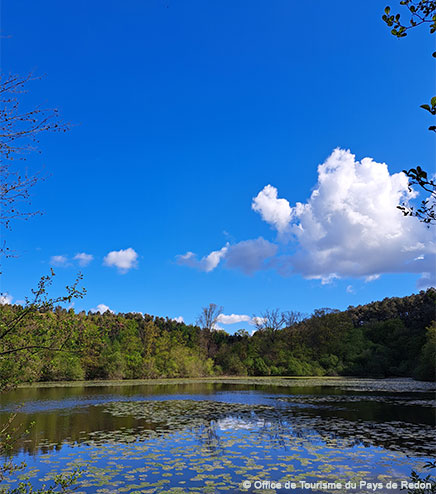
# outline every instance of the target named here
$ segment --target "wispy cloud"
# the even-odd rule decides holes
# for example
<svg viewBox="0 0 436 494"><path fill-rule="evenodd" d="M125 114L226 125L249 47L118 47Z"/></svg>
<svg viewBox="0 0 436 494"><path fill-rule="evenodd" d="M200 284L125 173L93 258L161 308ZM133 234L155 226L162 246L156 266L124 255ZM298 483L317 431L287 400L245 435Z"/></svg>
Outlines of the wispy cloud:
<svg viewBox="0 0 436 494"><path fill-rule="evenodd" d="M65 267L69 265L68 259L66 256L62 255L55 255L50 258L50 263L52 266L61 267Z"/></svg>
<svg viewBox="0 0 436 494"><path fill-rule="evenodd" d="M90 264L90 262L94 259L93 255L85 253L78 253L73 257L74 261L75 259L81 267L84 267Z"/></svg>
<svg viewBox="0 0 436 494"><path fill-rule="evenodd" d="M252 274L257 271L268 267L265 263L267 259L275 255L278 246L260 237L257 239L253 239L244 241L231 245L228 243L224 247L205 256L199 259L197 255L191 252L176 257L178 264L184 265L204 271L209 272L215 269L221 261L225 261L225 266L232 269L236 269L240 270L246 274Z"/></svg>
<svg viewBox="0 0 436 494"><path fill-rule="evenodd" d="M222 258L224 258L228 250L228 244L218 251L213 251L209 254L199 259L197 255L192 252L188 252L183 255L179 255L176 257L178 264L188 266L202 271L209 272L216 268L220 262Z"/></svg>

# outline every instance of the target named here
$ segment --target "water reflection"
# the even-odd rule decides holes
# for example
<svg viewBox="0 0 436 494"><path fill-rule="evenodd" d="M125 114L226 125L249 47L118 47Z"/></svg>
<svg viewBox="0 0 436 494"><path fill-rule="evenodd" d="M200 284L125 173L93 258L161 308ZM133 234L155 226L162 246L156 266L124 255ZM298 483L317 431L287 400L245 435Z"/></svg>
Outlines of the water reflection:
<svg viewBox="0 0 436 494"><path fill-rule="evenodd" d="M33 465L40 470L42 464L52 462L70 468L72 459L82 457L96 467L88 468L83 492L95 492L95 485L125 485L127 478L144 478L147 486L152 482L160 482L170 467L178 471L168 485L178 485L179 481L192 485L203 485L206 478L230 484L240 482L247 475L255 476L267 472L272 476L314 476L316 471L325 477L374 475L409 474L418 457L429 458L436 449L434 409L431 400L435 397L427 391L398 393L387 390L386 385L371 392L366 382L363 390L313 386L289 388L222 384L198 383L187 385L138 386L20 389L2 397L0 422L6 421L8 411L21 401L25 404L15 419L25 428L35 421L29 436L17 443L15 452L21 458L33 456Z"/></svg>
<svg viewBox="0 0 436 494"><path fill-rule="evenodd" d="M320 409L285 406L281 402L277 407L261 405L246 405L206 400L176 400L154 401L114 402L104 405L96 405L67 410L25 414L19 412L15 420L25 429L30 427L30 434L16 445L15 453L22 452L29 454L46 453L52 449L58 449L63 443L74 444L88 444L92 441L100 443L108 441L122 443L145 439L151 435L164 435L172 432L201 429L200 436L206 432L212 445L219 431L229 431L244 430L257 433L262 440L270 442L274 447L285 447L284 435L323 441L327 443L339 438L346 441L350 447L358 445L382 447L391 450L403 451L413 454L429 455L436 450L436 440L434 427L425 423L418 424L407 421L408 415L402 407L394 413L385 414L385 421L381 420L383 412L369 409L366 404L356 408L356 402L350 410ZM392 412L392 405L384 409Z"/></svg>

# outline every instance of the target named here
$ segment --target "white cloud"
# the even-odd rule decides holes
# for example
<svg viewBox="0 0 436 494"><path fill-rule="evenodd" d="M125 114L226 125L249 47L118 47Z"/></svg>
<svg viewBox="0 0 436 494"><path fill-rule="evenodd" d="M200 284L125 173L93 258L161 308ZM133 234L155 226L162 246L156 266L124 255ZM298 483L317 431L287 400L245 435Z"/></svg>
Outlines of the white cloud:
<svg viewBox="0 0 436 494"><path fill-rule="evenodd" d="M277 196L278 192L276 188L270 185L266 185L253 200L252 205L253 210L260 213L263 220L267 222L281 233L288 229L291 218L291 208L288 201L282 198L278 200Z"/></svg>
<svg viewBox="0 0 436 494"><path fill-rule="evenodd" d="M261 237L257 238L257 239L242 241L234 245L230 246L226 256L226 266L229 268L239 269L246 274L252 274L257 271L268 268L270 266L265 262L277 253L278 246L268 241Z"/></svg>
<svg viewBox="0 0 436 494"><path fill-rule="evenodd" d="M358 162L349 150L336 149L318 169L318 182L306 203L297 202L292 208L286 199L278 199L277 189L269 184L253 199L252 209L260 213L263 219L278 231L282 250L288 248L289 254L277 256L278 245L261 238L230 244L200 259L192 252L177 257L179 263L208 272L214 270L222 260L226 267L239 269L247 275L262 269L275 268L282 275L299 274L308 279L319 279L325 285L339 278L362 278L368 283L387 273L414 273L422 275L418 287L423 287L435 282L436 274L436 243L433 232L415 218L405 217L396 206L414 199L418 194L408 189L408 178L403 172L390 174L387 165L367 157ZM286 243L291 237L296 242L286 248Z"/></svg>
<svg viewBox="0 0 436 494"><path fill-rule="evenodd" d="M298 203L291 210L291 230L299 244L296 254L285 258L281 268L282 272L300 273L305 277L326 280L336 277L364 277L368 282L376 279L380 274L405 272L426 273L423 278L430 279L435 270L436 254L436 244L432 233L425 225L414 218L406 217L397 209L397 205L414 197L416 193L408 191L408 180L404 173L389 174L387 165L365 157L360 163L350 151L336 149L323 164L318 167L318 183L306 204Z"/></svg>
<svg viewBox="0 0 436 494"><path fill-rule="evenodd" d="M103 263L108 266L114 266L118 268L119 272L125 273L132 268L137 267L137 261L138 255L133 248L128 248L126 249L122 249L118 251L112 251L107 254L104 258Z"/></svg>
<svg viewBox="0 0 436 494"><path fill-rule="evenodd" d="M184 318L182 316L178 316L178 317L172 319L176 322L180 323L184 323Z"/></svg>
<svg viewBox="0 0 436 494"><path fill-rule="evenodd" d="M78 261L79 265L83 267L87 266L94 258L91 254L81 253L77 253L74 257L73 259L77 261Z"/></svg>
<svg viewBox="0 0 436 494"><path fill-rule="evenodd" d="M255 325L260 325L266 322L266 318L261 317L257 316L256 316L252 318L252 324ZM255 330L251 333L253 334L256 330Z"/></svg>
<svg viewBox="0 0 436 494"><path fill-rule="evenodd" d="M262 324L265 320L264 318L255 316L251 317L247 315L241 314L229 314L231 315L220 314L217 321L222 324L226 325L239 323L242 322L246 322L250 325Z"/></svg>
<svg viewBox="0 0 436 494"><path fill-rule="evenodd" d="M51 257L50 262L51 265L59 267L64 267L68 266L68 260L66 256L62 255L56 255Z"/></svg>
<svg viewBox="0 0 436 494"><path fill-rule="evenodd" d="M218 251L214 251L200 259L198 259L197 255L191 252L177 256L177 263L204 271L209 272L216 268L221 260L225 260L226 267L240 270L247 274L251 274L258 270L267 268L265 261L276 254L278 246L260 237L258 239L243 241L233 245L229 245L229 243Z"/></svg>
<svg viewBox="0 0 436 494"><path fill-rule="evenodd" d="M251 317L247 315L229 314L231 315L220 314L218 317L218 322L226 325L231 324L233 324L243 322L247 322L251 323Z"/></svg>
<svg viewBox="0 0 436 494"><path fill-rule="evenodd" d="M374 274L365 277L365 282L368 283L376 280L380 278L380 274Z"/></svg>
<svg viewBox="0 0 436 494"><path fill-rule="evenodd" d="M187 252L186 254L177 256L177 260L178 264L187 266L198 269L202 271L209 272L216 268L222 259L226 254L228 250L228 244L219 250L214 251L200 259L198 259L197 255L192 252Z"/></svg>
<svg viewBox="0 0 436 494"><path fill-rule="evenodd" d="M346 292L350 294L354 294L355 292L352 285L348 285L346 288Z"/></svg>
<svg viewBox="0 0 436 494"><path fill-rule="evenodd" d="M100 312L98 313L102 314L108 311L112 313L114 312L106 305L104 304L98 304L96 308L91 309L91 312L95 313Z"/></svg>
<svg viewBox="0 0 436 494"><path fill-rule="evenodd" d="M213 325L213 329L216 331L226 331L223 327L216 323Z"/></svg>
<svg viewBox="0 0 436 494"><path fill-rule="evenodd" d="M1 295L0 293L0 305L4 305L11 304L13 299L13 298L10 294L6 293L2 293Z"/></svg>

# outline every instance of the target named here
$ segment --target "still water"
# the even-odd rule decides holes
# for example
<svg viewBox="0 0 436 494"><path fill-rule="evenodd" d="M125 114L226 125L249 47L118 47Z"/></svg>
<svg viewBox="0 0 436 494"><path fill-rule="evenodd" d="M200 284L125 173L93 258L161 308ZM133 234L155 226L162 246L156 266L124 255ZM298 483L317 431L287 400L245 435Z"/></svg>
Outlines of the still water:
<svg viewBox="0 0 436 494"><path fill-rule="evenodd" d="M13 474L2 486L16 486L20 480L27 479L36 487L49 483L55 475L80 468L83 473L77 483L77 493L182 493L186 492L217 493L221 492L308 493L316 491L367 492L398 492L402 481L410 481L411 470L427 473L422 466L436 454L435 419L435 385L411 380L325 379L278 378L274 379L234 379L161 381L157 384L105 383L24 387L0 396L0 422L5 422L11 412L18 411L15 421L24 430L34 423L28 432L14 444L14 461L26 463L26 468ZM398 489L392 489L390 482L398 482Z"/></svg>

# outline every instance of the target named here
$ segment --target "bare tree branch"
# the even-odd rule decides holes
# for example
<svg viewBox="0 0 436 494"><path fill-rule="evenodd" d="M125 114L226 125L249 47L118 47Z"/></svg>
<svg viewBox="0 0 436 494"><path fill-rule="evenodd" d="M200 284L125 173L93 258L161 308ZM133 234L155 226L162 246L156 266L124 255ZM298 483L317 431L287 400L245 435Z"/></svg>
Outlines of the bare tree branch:
<svg viewBox="0 0 436 494"><path fill-rule="evenodd" d="M215 303L210 303L208 307L203 307L201 312L197 320L197 324L204 329L211 331L215 328L219 316L223 311L223 307L218 307Z"/></svg>

